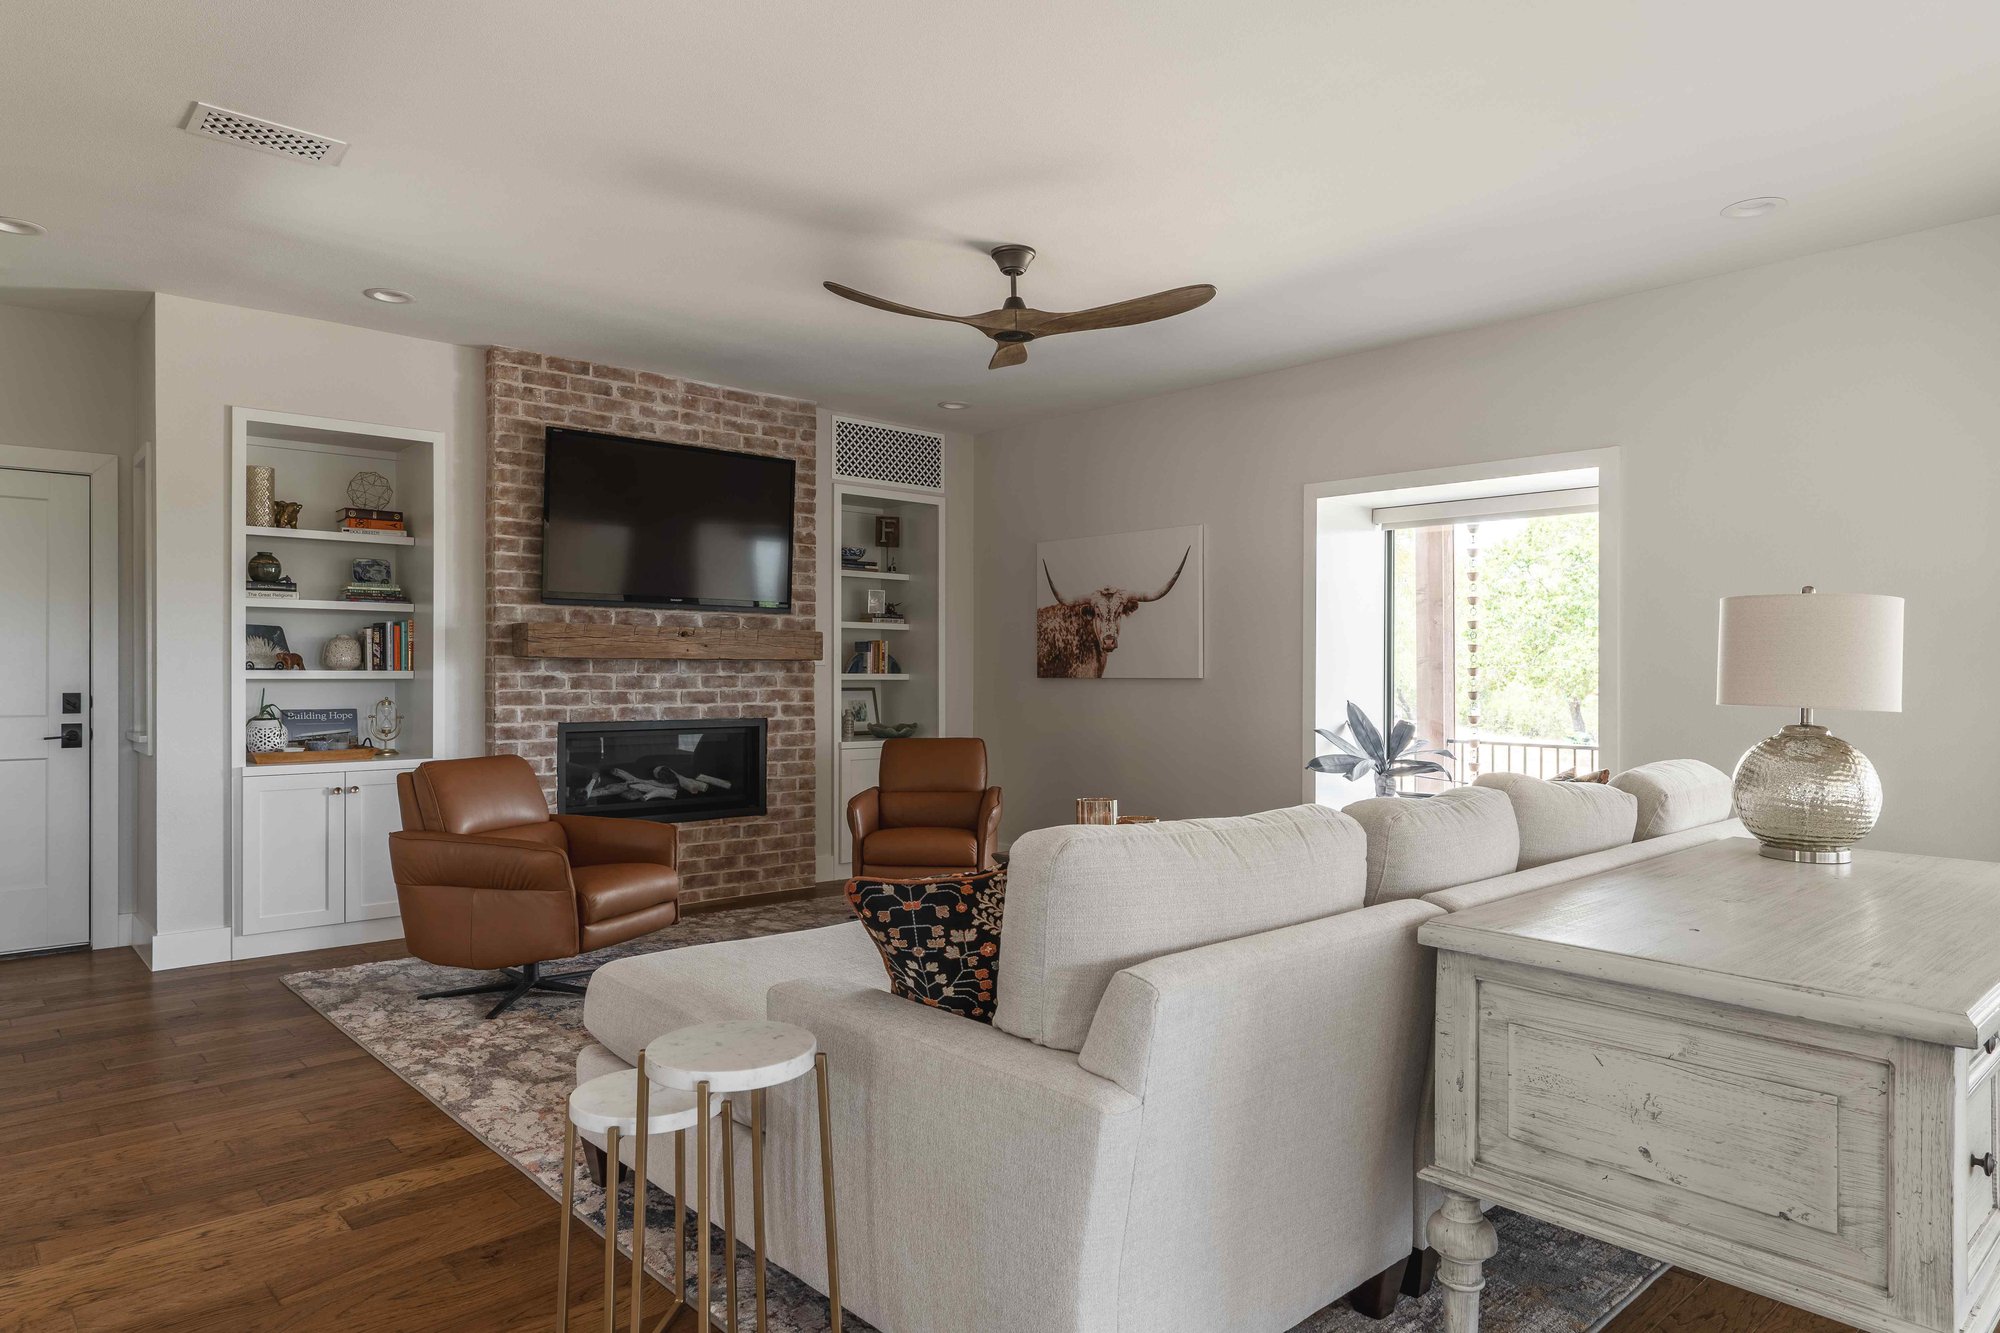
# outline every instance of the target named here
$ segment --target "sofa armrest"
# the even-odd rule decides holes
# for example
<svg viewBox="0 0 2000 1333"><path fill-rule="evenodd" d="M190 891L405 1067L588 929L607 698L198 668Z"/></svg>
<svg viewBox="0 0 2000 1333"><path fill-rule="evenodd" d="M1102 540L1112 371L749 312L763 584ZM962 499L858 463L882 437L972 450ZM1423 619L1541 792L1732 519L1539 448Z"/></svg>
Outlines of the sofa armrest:
<svg viewBox="0 0 2000 1333"><path fill-rule="evenodd" d="M648 820L576 815L557 815L552 818L561 827L569 845L571 859L575 864L592 865L624 863L647 863L673 867L677 864L678 833L675 825Z"/></svg>
<svg viewBox="0 0 2000 1333"><path fill-rule="evenodd" d="M834 1165L844 1243L850 1233L868 1240L842 1247L843 1273L870 1321L881 1327L980 1329L1110 1328L1117 1326L1118 1272L1140 1129L1139 1099L1079 1067L1073 1054L1039 1047L982 1024L852 983L818 979L780 983L766 993L767 1016L811 1030L828 1059ZM774 1104L773 1135L793 1129L788 1111L797 1108L800 1149L813 1167L820 1156L807 1105L811 1078ZM811 1284L823 1280L814 1232L797 1238L798 1275ZM811 1200L817 1204L817 1171L805 1167Z"/></svg>
<svg viewBox="0 0 2000 1333"><path fill-rule="evenodd" d="M399 886L440 885L487 890L574 893L568 858L561 850L540 844L506 838L402 830L389 835L393 879Z"/></svg>
<svg viewBox="0 0 2000 1333"><path fill-rule="evenodd" d="M996 785L986 789L981 798L975 829L977 856L976 869L983 870L994 865L993 856L999 845L999 833L1002 810L1002 789Z"/></svg>
<svg viewBox="0 0 2000 1333"><path fill-rule="evenodd" d="M847 806L847 817L851 839L851 872L859 875L863 862L863 846L867 837L880 828L880 787L872 787L852 797Z"/></svg>
<svg viewBox="0 0 2000 1333"><path fill-rule="evenodd" d="M1231 1327L1227 1275L1257 1274L1255 1286L1276 1327L1297 1321L1409 1254L1412 1226L1415 1146L1431 1040L1433 960L1416 933L1439 909L1404 899L1170 954L1128 967L1112 978L1095 1014L1078 1063L1143 1097L1145 1131L1130 1206L1127 1253L1145 1256L1143 1279L1129 1275L1119 1327ZM1218 1232L1184 1225L1189 1217L1232 1219Z"/></svg>

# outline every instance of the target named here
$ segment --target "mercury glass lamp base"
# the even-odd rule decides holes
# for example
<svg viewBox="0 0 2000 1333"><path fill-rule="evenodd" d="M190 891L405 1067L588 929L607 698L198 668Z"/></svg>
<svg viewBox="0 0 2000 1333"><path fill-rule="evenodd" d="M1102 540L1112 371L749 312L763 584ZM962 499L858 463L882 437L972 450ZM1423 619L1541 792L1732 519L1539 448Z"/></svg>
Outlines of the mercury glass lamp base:
<svg viewBox="0 0 2000 1333"><path fill-rule="evenodd" d="M1804 722L1787 726L1747 751L1737 765L1733 784L1737 812L1747 830L1759 841L1762 856L1800 864L1839 865L1852 863L1851 846L1872 831L1880 812L1883 794L1873 766L1863 754L1821 726Z"/></svg>
<svg viewBox="0 0 2000 1333"><path fill-rule="evenodd" d="M1764 844L1760 844L1759 850L1761 857L1804 864L1825 865L1839 865L1852 864L1852 854L1850 849L1819 850L1799 849Z"/></svg>

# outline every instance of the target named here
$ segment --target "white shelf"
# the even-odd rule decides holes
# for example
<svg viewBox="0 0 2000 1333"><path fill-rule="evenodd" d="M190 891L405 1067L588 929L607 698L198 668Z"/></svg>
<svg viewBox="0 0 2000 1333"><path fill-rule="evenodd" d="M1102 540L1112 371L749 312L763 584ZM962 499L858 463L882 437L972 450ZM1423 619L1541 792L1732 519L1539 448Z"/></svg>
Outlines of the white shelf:
<svg viewBox="0 0 2000 1333"><path fill-rule="evenodd" d="M264 527L245 525L245 537L260 540L307 540L402 546L411 546L416 543L411 535L383 532L362 532Z"/></svg>
<svg viewBox="0 0 2000 1333"><path fill-rule="evenodd" d="M363 609L387 612L412 612L416 609L412 602L387 602L297 599L260 599L252 595L245 595L245 607L297 611L354 611Z"/></svg>
<svg viewBox="0 0 2000 1333"><path fill-rule="evenodd" d="M844 682L906 681L912 678L908 673L842 673L840 679ZM302 673L287 673L296 675Z"/></svg>
<svg viewBox="0 0 2000 1333"><path fill-rule="evenodd" d="M840 626L844 630L860 630L907 631L912 627L907 623L883 623L864 621L843 621Z"/></svg>
<svg viewBox="0 0 2000 1333"><path fill-rule="evenodd" d="M872 737L867 739L845 740L838 742L839 746L842 750L879 749L887 738Z"/></svg>
<svg viewBox="0 0 2000 1333"><path fill-rule="evenodd" d="M878 580L907 581L911 577L908 573L865 570L855 570L843 568L840 572L844 577L873 579Z"/></svg>
<svg viewBox="0 0 2000 1333"><path fill-rule="evenodd" d="M274 764L254 764L245 759L240 767L243 774L250 778L280 774L345 769L356 769L374 766L389 768L412 766L428 761L428 756L399 752L395 757L333 761L298 761Z"/></svg>
<svg viewBox="0 0 2000 1333"><path fill-rule="evenodd" d="M400 680L415 679L415 670L379 670L371 671L357 670L349 671L312 669L308 670L271 670L244 668L242 674L246 680L267 681L335 681Z"/></svg>

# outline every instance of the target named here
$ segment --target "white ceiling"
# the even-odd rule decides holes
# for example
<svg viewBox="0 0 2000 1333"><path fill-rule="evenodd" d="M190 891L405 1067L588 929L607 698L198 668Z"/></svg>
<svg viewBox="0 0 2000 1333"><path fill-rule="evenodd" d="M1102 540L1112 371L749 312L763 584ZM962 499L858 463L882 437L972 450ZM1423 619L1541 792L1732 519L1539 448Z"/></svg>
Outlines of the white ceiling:
<svg viewBox="0 0 2000 1333"><path fill-rule="evenodd" d="M2000 10L1991 0L1153 0L1149 3L925 0L532 0L13 0L0 46L0 211L47 224L46 238L0 238L0 301L106 303L67 291L156 290L467 343L514 344L791 394L902 420L977 430L2000 211ZM971 330L866 310L822 291L827 277L926 308L963 313L995 307L1005 287L982 250L1015 239L1041 249L1023 293L1038 308L1074 309L1201 281L1221 289L1210 306L1163 323L1038 342L1025 367L986 371L991 345ZM328 169L193 137L177 128L195 98L351 141L344 163ZM1722 204L1774 193L1793 206L1758 222L1718 218ZM382 308L357 295L367 285L409 288L419 304Z"/></svg>

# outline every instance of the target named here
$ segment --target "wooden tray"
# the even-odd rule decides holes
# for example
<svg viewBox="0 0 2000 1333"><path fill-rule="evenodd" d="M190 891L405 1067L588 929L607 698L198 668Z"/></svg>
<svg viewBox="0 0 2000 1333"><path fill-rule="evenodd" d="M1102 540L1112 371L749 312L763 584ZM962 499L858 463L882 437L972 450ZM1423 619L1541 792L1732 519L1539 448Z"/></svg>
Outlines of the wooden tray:
<svg viewBox="0 0 2000 1333"><path fill-rule="evenodd" d="M358 747L336 750L252 753L247 756L251 764L257 766L286 764L373 761L379 757L379 751L373 748Z"/></svg>

